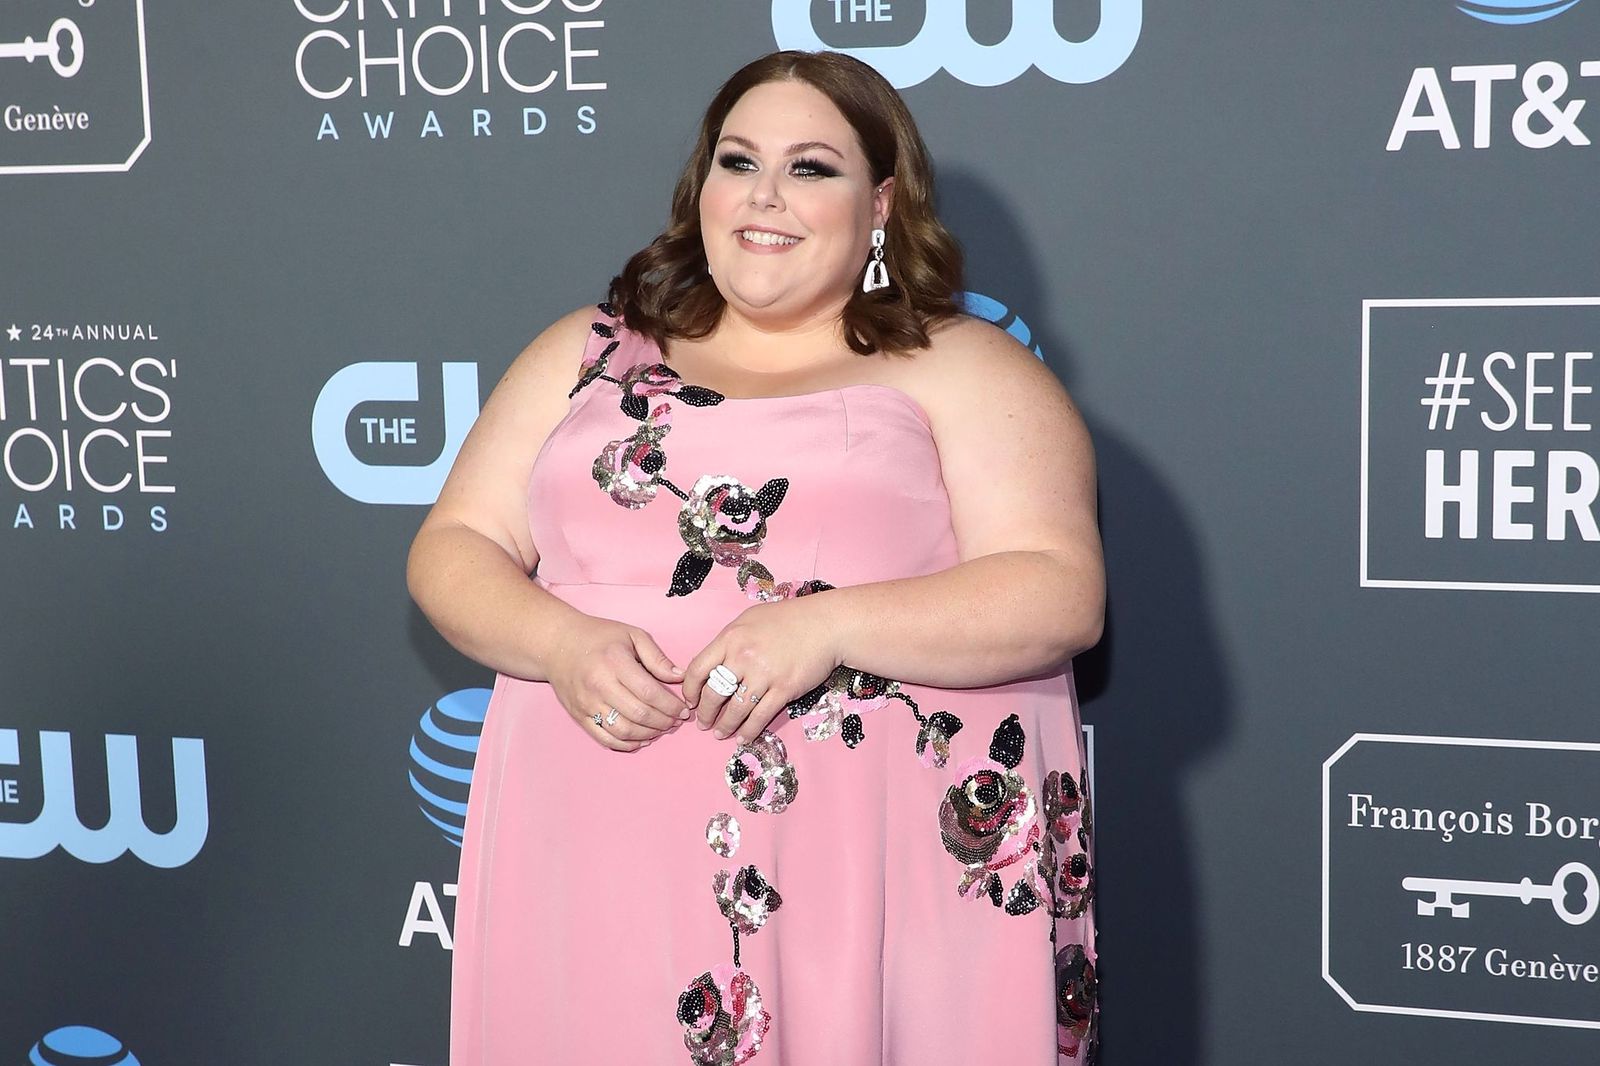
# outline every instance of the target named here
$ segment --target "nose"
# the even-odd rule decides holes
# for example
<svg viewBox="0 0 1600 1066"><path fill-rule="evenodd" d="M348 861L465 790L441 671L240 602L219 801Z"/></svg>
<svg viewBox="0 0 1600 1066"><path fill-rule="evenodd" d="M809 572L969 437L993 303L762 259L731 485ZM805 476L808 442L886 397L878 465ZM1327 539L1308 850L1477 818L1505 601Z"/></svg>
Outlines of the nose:
<svg viewBox="0 0 1600 1066"><path fill-rule="evenodd" d="M782 209L783 202L777 186L776 176L770 172L764 172L757 175L752 183L750 197L751 206L758 209Z"/></svg>

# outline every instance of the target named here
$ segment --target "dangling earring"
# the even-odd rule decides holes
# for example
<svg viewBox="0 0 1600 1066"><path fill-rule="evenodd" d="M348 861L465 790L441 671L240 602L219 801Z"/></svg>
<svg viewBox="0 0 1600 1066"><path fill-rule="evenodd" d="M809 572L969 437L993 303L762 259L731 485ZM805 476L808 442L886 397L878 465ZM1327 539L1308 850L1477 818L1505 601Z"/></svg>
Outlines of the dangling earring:
<svg viewBox="0 0 1600 1066"><path fill-rule="evenodd" d="M883 260L884 254L883 250L887 234L883 228L875 228L872 232L873 254L867 264L862 286L862 292L869 293L889 286L890 282Z"/></svg>

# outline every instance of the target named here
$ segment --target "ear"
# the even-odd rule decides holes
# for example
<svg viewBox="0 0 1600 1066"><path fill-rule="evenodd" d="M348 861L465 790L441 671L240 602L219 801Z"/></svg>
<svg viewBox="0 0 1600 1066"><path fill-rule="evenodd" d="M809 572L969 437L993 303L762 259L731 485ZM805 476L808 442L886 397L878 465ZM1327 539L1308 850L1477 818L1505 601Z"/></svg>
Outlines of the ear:
<svg viewBox="0 0 1600 1066"><path fill-rule="evenodd" d="M878 228L884 228L891 214L895 180L892 175L875 188L873 198L873 210L874 226Z"/></svg>

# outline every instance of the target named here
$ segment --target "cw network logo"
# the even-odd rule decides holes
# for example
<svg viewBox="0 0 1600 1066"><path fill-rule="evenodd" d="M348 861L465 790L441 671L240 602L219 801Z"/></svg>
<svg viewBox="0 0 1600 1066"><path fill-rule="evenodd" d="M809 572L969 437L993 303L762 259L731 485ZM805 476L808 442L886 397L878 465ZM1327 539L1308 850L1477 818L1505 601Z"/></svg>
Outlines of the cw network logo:
<svg viewBox="0 0 1600 1066"><path fill-rule="evenodd" d="M92 1027L73 1025L54 1030L44 1036L33 1045L28 1054L28 1062L34 1066L140 1066L139 1061L120 1039Z"/></svg>
<svg viewBox="0 0 1600 1066"><path fill-rule="evenodd" d="M1141 32L1143 0L1100 0L1099 27L1084 41L1064 40L1054 24L1054 0L1011 0L1011 28L1004 40L990 46L973 40L967 28L967 0L925 0L925 16L921 28L910 41L897 45L835 48L873 66L899 89L919 84L942 69L971 86L989 87L1010 82L1034 66L1055 81L1079 85L1101 80L1120 68L1133 51ZM773 0L772 23L778 48L814 51L833 48L818 34L812 19L813 0ZM821 6L836 26L894 23L901 0L826 0Z"/></svg>
<svg viewBox="0 0 1600 1066"><path fill-rule="evenodd" d="M1581 0L1476 0L1463 0L1455 4L1457 10L1483 22L1501 25L1519 25L1543 21L1564 13L1577 5Z"/></svg>
<svg viewBox="0 0 1600 1066"><path fill-rule="evenodd" d="M143 819L136 740L132 735L105 735L108 813L105 824L96 830L85 827L79 819L70 733L54 731L39 731L41 807L38 814L28 823L0 820L0 858L36 859L59 847L82 862L108 863L128 851L151 866L174 869L191 861L202 848L209 830L209 817L203 741L192 737L171 740L176 818L173 827L165 833L152 832ZM18 779L4 776L6 768L21 765L19 735L16 729L0 728L0 817L8 807L22 803Z"/></svg>
<svg viewBox="0 0 1600 1066"><path fill-rule="evenodd" d="M451 361L443 364L443 444L436 458L423 464L371 464L353 453L348 434L357 409L369 404L418 403L419 368L416 362L359 362L340 369L325 383L314 405L311 428L314 452L328 480L344 494L364 504L433 504L479 410L477 364ZM357 418L357 441L401 455L419 445L417 415L384 415L376 413Z"/></svg>

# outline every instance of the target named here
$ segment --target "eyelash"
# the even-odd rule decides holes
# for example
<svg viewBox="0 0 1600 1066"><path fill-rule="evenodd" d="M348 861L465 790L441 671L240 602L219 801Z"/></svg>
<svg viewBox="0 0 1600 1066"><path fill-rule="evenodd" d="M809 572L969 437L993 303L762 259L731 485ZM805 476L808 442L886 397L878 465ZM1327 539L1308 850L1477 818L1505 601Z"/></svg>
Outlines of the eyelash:
<svg viewBox="0 0 1600 1066"><path fill-rule="evenodd" d="M791 165L792 169L809 171L810 173L796 174L800 177L807 178L823 177L828 178L839 176L839 171L831 166L819 160L808 158L800 158L793 161ZM737 172L742 172L744 165L755 166L755 161L747 155L736 153L724 153L718 157L718 164L726 170Z"/></svg>

